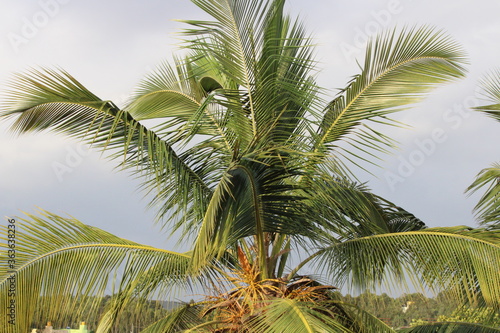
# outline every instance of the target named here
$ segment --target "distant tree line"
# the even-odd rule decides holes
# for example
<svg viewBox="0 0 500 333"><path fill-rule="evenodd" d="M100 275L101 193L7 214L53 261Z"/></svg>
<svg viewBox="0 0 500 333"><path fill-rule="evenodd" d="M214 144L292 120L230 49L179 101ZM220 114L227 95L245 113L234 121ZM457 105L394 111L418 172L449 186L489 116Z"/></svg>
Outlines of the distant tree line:
<svg viewBox="0 0 500 333"><path fill-rule="evenodd" d="M459 310L457 301L443 293L431 298L419 293L404 294L395 298L383 293L379 295L371 292L365 292L357 296L348 295L340 295L340 299L354 304L384 321L388 325L395 328L406 327L416 323L440 321L450 321L457 318L464 320L464 310ZM77 328L81 321L85 321L91 330L95 330L100 319L111 303L112 297L108 295L99 299L90 297L72 300L72 307L67 310L76 313L75 308L84 308L83 315L73 315L69 313L65 316L57 315L58 318L68 318L60 321L47 311L37 310L32 326L34 328L43 328L49 320L55 328ZM122 310L122 320L118 321L111 333L138 332L162 317L170 310L181 304L177 302L148 301L146 309L138 302L133 302ZM99 311L95 312L90 311L92 302L99 302Z"/></svg>
<svg viewBox="0 0 500 333"><path fill-rule="evenodd" d="M97 297L75 298L69 301L67 313L51 313L50 309L37 309L31 327L41 329L50 321L54 328L78 328L81 321L86 321L89 330L95 330L99 321L109 308L112 303L112 296L106 295L105 297L95 298ZM147 301L145 307L143 302L136 301L129 304L122 309L122 314L121 318L115 325L110 333L139 332L152 323L161 318L172 308L179 304L174 302ZM91 311L93 302L99 303L98 311Z"/></svg>
<svg viewBox="0 0 500 333"><path fill-rule="evenodd" d="M452 315L458 306L458 302L444 293L440 293L436 296L431 298L427 297L421 293L416 293L404 294L395 298L391 297L385 293L379 295L369 292L365 292L357 296L352 296L348 294L341 297L347 302L351 302L357 305L364 310L383 320L388 325L395 328L410 326L414 322L418 321L433 322Z"/></svg>

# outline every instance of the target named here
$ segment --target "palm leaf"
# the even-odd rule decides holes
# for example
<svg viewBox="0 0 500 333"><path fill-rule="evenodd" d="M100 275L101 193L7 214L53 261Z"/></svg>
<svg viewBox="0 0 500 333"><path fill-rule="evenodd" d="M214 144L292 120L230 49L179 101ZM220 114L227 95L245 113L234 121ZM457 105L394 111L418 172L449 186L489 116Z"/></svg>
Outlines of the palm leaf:
<svg viewBox="0 0 500 333"><path fill-rule="evenodd" d="M200 312L200 308L193 304L186 304L172 311L168 315L147 327L140 333L154 333L161 332L168 333L183 332L204 323L201 319Z"/></svg>
<svg viewBox="0 0 500 333"><path fill-rule="evenodd" d="M325 308L318 309L305 302L287 299L277 299L269 302L264 311L254 318L249 325L256 332L311 332L309 333L326 331L351 332L333 318L332 314ZM322 312L323 309L326 313Z"/></svg>
<svg viewBox="0 0 500 333"><path fill-rule="evenodd" d="M139 295L147 297L158 291L173 291L177 288L187 288L190 280L187 271L190 261L190 255L164 250L132 242L112 235L97 228L88 226L72 218L65 218L42 211L40 216L28 215L28 219L21 219L16 221L15 268L10 267L3 261L0 267L0 298L2 305L6 307L11 298L7 297L10 284L8 278L14 275L16 282L17 325L13 326L5 323L6 317L2 315L2 326L12 332L27 332L36 308L46 309L45 314L55 322L64 321L78 309L78 300L83 298L91 302L106 293L121 295L122 309L130 299ZM7 247L8 232L5 226L1 228L2 249L2 257L7 257ZM100 305L94 302L89 309L95 309ZM112 325L117 318L116 316L107 324ZM96 296L90 299L86 296Z"/></svg>
<svg viewBox="0 0 500 333"><path fill-rule="evenodd" d="M330 241L342 241L370 235L386 233L419 230L425 228L425 224L412 214L392 203L372 193L366 185L353 182L339 177L323 174L321 178L317 176L307 182L306 188L310 194L308 201L310 208L309 215L318 229L315 234L318 240L324 237Z"/></svg>
<svg viewBox="0 0 500 333"><path fill-rule="evenodd" d="M327 302L307 302L290 299L274 299L266 302L266 305L262 312L250 319L248 326L255 332L354 332L394 332L392 329L376 318L354 306L335 301Z"/></svg>
<svg viewBox="0 0 500 333"><path fill-rule="evenodd" d="M248 93L249 109L253 135L257 133L256 117L253 102L252 86L254 79L254 69L251 65L255 63L254 45L259 44L253 38L258 35L267 5L264 1L201 0L192 0L196 5L213 17L215 21L210 22L204 21L183 21L199 29L184 30L184 34L198 36L193 40L189 41L189 48L196 50L201 50L205 53L213 56L219 64L218 70L223 73Z"/></svg>
<svg viewBox="0 0 500 333"><path fill-rule="evenodd" d="M484 78L481 83L482 90L482 94L484 97L490 104L475 107L474 109L483 112L494 119L500 122L500 70L496 70L491 73Z"/></svg>
<svg viewBox="0 0 500 333"><path fill-rule="evenodd" d="M481 189L487 188L485 192L479 200L478 204L474 208L477 217L480 223L484 225L487 224L498 224L500 220L500 163L495 163L492 167L484 169L478 174L474 182L469 187L466 191L471 194Z"/></svg>
<svg viewBox="0 0 500 333"><path fill-rule="evenodd" d="M318 131L318 138L315 144L315 150L324 152L333 150L338 154L352 155L359 160L356 150L342 149L335 142L343 138L349 142L355 133L355 129L361 121L383 119L389 114L404 109L422 99L426 93L439 84L451 81L464 76L464 70L462 66L465 61L463 52L457 44L442 33L430 28L421 28L403 29L399 35L393 30L380 37L375 38L368 46L366 53L364 67L360 75L354 77L352 81L326 109ZM350 144L351 148L357 144L362 147L380 149L385 145L390 144L385 138L373 130L370 135L361 135L360 140L354 139Z"/></svg>
<svg viewBox="0 0 500 333"><path fill-rule="evenodd" d="M151 206L157 206L159 219L168 212L174 215L187 213L191 201L197 202L197 207L205 207L206 201L211 196L211 191L199 174L178 155L171 146L154 132L138 122L127 112L119 109L111 102L101 100L91 93L67 73L48 70L33 72L17 75L15 80L11 83L3 117L17 117L12 127L17 132L48 130L64 133L77 138L84 139L94 145L112 151L111 157L122 159L121 167L131 169L139 174L144 179L143 183L146 191L156 193ZM178 183L188 183L192 185L188 195L179 191Z"/></svg>
<svg viewBox="0 0 500 333"><path fill-rule="evenodd" d="M496 231L486 231L482 229L472 229L465 227L451 227L447 228L430 228L418 231L382 234L358 238L332 245L319 251L317 257L320 267L327 267L328 274L340 287L348 282L361 290L373 288L383 281L391 281L390 287L406 285L405 279L409 278L414 285L434 289L452 289L455 296L465 302L476 304L485 304L496 309L500 308L498 286L500 282L498 274L500 259L500 234Z"/></svg>

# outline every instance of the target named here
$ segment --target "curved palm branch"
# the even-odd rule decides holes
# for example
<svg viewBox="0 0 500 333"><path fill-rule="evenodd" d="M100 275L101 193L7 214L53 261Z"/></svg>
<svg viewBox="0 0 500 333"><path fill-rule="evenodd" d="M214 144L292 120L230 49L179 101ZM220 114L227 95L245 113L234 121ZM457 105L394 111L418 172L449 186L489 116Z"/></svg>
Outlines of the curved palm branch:
<svg viewBox="0 0 500 333"><path fill-rule="evenodd" d="M201 318L201 313L202 307L196 304L186 304L172 311L168 315L145 328L141 333L152 333L163 332L167 333L184 332L188 331L193 328L205 324Z"/></svg>
<svg viewBox="0 0 500 333"><path fill-rule="evenodd" d="M467 190L471 194L479 190L486 188L486 192L483 194L478 203L474 208L479 222L484 225L489 224L498 224L500 220L500 163L495 163L492 167L484 169L478 174L475 181L471 184Z"/></svg>
<svg viewBox="0 0 500 333"><path fill-rule="evenodd" d="M267 301L261 311L248 319L245 326L249 332L326 332L343 332L347 333L360 332L394 332L391 328L378 319L353 305L332 300L324 302L303 301L294 299L277 299Z"/></svg>
<svg viewBox="0 0 500 333"><path fill-rule="evenodd" d="M420 28L404 29L398 34L394 30L374 39L368 46L366 51L364 67L361 73L353 78L352 82L328 105L323 115L314 147L316 151L335 152L334 158L338 160L338 156L348 157L352 155L357 158L356 151L366 152L365 149L383 150L391 141L381 133L368 128L355 133L357 136L351 136L363 120L388 122L386 115L405 109L422 99L426 93L439 84L451 81L464 76L463 66L465 59L462 49L453 41L442 33L431 28ZM341 137L348 141L354 150L339 148L336 143Z"/></svg>
<svg viewBox="0 0 500 333"><path fill-rule="evenodd" d="M424 230L382 234L357 238L326 247L317 252L316 259L321 267L325 267L328 274L339 286L346 285L347 281L353 286L358 287L362 290L376 286L387 280L399 285L406 285L405 279L409 277L413 285L453 290L461 301L490 306L496 309L500 308L500 296L498 286L500 282L498 272L500 268L500 234L496 231L485 232L484 230L464 227L450 227L448 228L429 228Z"/></svg>
<svg viewBox="0 0 500 333"><path fill-rule="evenodd" d="M410 213L390 202L372 193L366 185L356 183L342 178L323 175L323 178L317 178L308 184L311 195L307 202L311 205L311 210L308 214L314 217L314 222L320 230L324 230L325 236L330 241L339 241L377 234L420 230L426 227L422 221Z"/></svg>
<svg viewBox="0 0 500 333"><path fill-rule="evenodd" d="M146 190L156 192L151 205L160 205L158 216L162 217L168 212L175 216L181 214L189 214L189 202L194 202L201 207L205 207L212 190L207 185L208 180L183 158L176 153L170 144L153 131L138 122L126 111L121 110L111 102L99 99L68 74L62 71L58 72L50 70L38 71L34 70L28 73L16 75L16 80L11 83L5 104L8 111L3 113L3 117L18 116L11 129L21 133L31 131L50 130L67 134L73 137L83 139L92 144L113 151L112 158L122 159L121 167L129 169L143 177ZM179 190L178 182L192 184L188 193Z"/></svg>
<svg viewBox="0 0 500 333"><path fill-rule="evenodd" d="M484 78L481 83L482 93L487 101L489 101L489 104L475 107L474 109L485 113L489 116L500 122L500 70L496 70Z"/></svg>
<svg viewBox="0 0 500 333"><path fill-rule="evenodd" d="M270 139L283 142L293 134L300 134L304 131L306 123L302 121L302 117L310 107L318 89L310 77L314 62L311 57L311 49L302 27L299 23L291 23L289 18L283 15L284 0L268 1L194 0L195 3L213 17L216 21L183 21L195 27L184 31L186 35L196 37L188 42L188 47L199 51L215 60L213 64L218 72L229 78L239 87L239 91L227 91L228 101L228 112L233 112L239 121L233 124L239 134L242 153L257 143L266 145ZM249 131L251 140L247 142ZM236 95L240 98L229 98ZM241 116L242 110L245 116Z"/></svg>
<svg viewBox="0 0 500 333"><path fill-rule="evenodd" d="M8 318L2 315L2 327L9 332L23 332L28 330L36 309L41 308L48 310L46 315L54 321L64 321L81 307L90 306L91 311L100 305L96 302L86 305L106 293L118 295L120 305L114 308L114 316L106 323L113 326L117 314L131 299L140 296L149 297L153 294L171 292L178 288L188 288L195 276L187 274L191 258L189 254L177 253L139 244L117 237L97 228L86 225L72 218L65 218L43 211L40 216L28 215L29 219L17 220L15 224L16 229L15 256L14 262L10 263L3 261L0 267L0 294L6 295L15 281L16 319L17 325L9 325L4 321ZM0 233L3 244L1 252L2 258L6 258L8 253L8 228L3 226ZM11 298L1 296L2 307L8 307ZM79 305L78 300L87 300Z"/></svg>

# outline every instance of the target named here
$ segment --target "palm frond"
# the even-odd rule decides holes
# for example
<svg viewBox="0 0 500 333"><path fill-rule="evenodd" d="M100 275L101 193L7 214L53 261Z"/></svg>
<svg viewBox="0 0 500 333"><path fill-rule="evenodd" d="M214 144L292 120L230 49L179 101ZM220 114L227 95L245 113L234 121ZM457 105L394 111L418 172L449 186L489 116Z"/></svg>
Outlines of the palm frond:
<svg viewBox="0 0 500 333"><path fill-rule="evenodd" d="M343 332L347 333L360 332L395 332L378 319L355 307L337 302L307 302L290 299L274 299L266 302L266 305L263 311L250 320L248 325L254 332Z"/></svg>
<svg viewBox="0 0 500 333"><path fill-rule="evenodd" d="M293 134L299 135L299 141L304 139L300 136L305 134L302 129L304 117L308 116L312 109L318 107L318 89L312 77L312 73L316 64L312 58L311 38L307 37L301 23L297 21L293 22L290 18L283 13L284 1L274 1L268 12L263 30L263 43L257 58L254 91L254 103L260 137L258 141L265 142L272 140L276 142L286 142Z"/></svg>
<svg viewBox="0 0 500 333"><path fill-rule="evenodd" d="M467 191L470 194L474 193L480 190L486 189L485 193L483 194L478 203L474 208L477 218L482 225L490 224L494 225L500 223L500 163L495 163L492 167L484 169L478 174L474 182L468 187Z"/></svg>
<svg viewBox="0 0 500 333"><path fill-rule="evenodd" d="M486 100L494 104L490 104L474 107L473 109L483 112L494 119L500 122L500 70L496 69L498 70L492 72L484 78L481 82L482 94Z"/></svg>
<svg viewBox="0 0 500 333"><path fill-rule="evenodd" d="M327 107L323 116L315 145L317 151L329 152L341 150L335 142L356 135L355 129L362 121L384 119L389 114L406 108L410 105L419 101L434 87L442 83L449 82L464 76L464 70L462 66L465 62L464 52L456 43L442 33L430 27L403 29L399 34L394 30L374 39L367 48L363 70L352 81ZM382 147L388 143L383 136L376 135L368 140L362 140L354 141L363 146L368 148L375 147ZM352 151L344 151L359 160L356 150Z"/></svg>
<svg viewBox="0 0 500 333"><path fill-rule="evenodd" d="M323 235L329 241L340 241L377 234L408 231L419 230L426 227L424 223L412 214L392 203L372 193L366 185L353 182L346 179L325 174L320 177L318 172L316 177L308 181L306 187L311 196L308 200L311 210L309 215L314 216L314 223L319 229L316 234L319 241Z"/></svg>
<svg viewBox="0 0 500 333"><path fill-rule="evenodd" d="M238 85L242 87L248 95L248 103L253 135L257 133L256 117L253 102L252 86L254 81L255 45L260 43L255 38L260 35L261 23L265 16L268 4L264 1L202 0L192 0L196 5L213 17L216 21L183 21L196 28L183 31L185 35L197 36L194 40L189 41L188 47L195 50L201 50L205 53L213 56L220 65L218 69Z"/></svg>
<svg viewBox="0 0 500 333"><path fill-rule="evenodd" d="M321 267L327 267L328 275L340 286L349 284L362 290L373 288L380 285L382 281L390 281L389 287L406 286L408 277L416 287L449 289L454 291L455 296L465 302L485 304L496 309L500 308L500 297L498 287L500 281L497 273L500 261L500 235L498 231L489 231L464 227L451 227L447 228L430 228L418 231L382 234L358 238L335 244L320 250L316 258Z"/></svg>
<svg viewBox="0 0 500 333"><path fill-rule="evenodd" d="M203 324L200 313L200 307L195 304L184 304L177 309L173 310L163 318L152 324L140 332L143 333L155 333L159 332L170 333L183 332Z"/></svg>
<svg viewBox="0 0 500 333"><path fill-rule="evenodd" d="M17 117L11 128L20 133L32 131L49 130L66 134L72 137L83 139L92 144L112 152L111 157L121 159L120 166L135 172L144 179L143 183L146 191L155 193L154 199L151 205L157 208L159 219L168 213L181 214L189 210L190 202L197 202L196 207L204 207L212 192L203 178L175 152L174 148L154 132L138 122L127 112L119 109L111 102L101 100L87 90L75 79L63 71L56 72L51 70L34 71L24 74L19 74L11 84L4 107L6 111L1 116L6 117ZM189 194L180 193L180 184L191 183Z"/></svg>
<svg viewBox="0 0 500 333"><path fill-rule="evenodd" d="M8 297L13 276L16 284L15 295L17 310L16 320L18 324L14 326L5 324L6 316L1 316L2 327L11 330L6 332L28 331L35 309L46 309L45 314L55 322L60 322L65 320L85 304L78 305L78 299L95 300L106 293L122 295L123 299L136 297L140 295L147 297L160 289L173 291L177 288L188 288L191 278L186 274L191 260L189 255L155 248L143 245L117 237L97 228L85 225L73 218L66 218L41 211L40 216L28 215L28 219L16 219L15 259L11 266L4 260L0 266L0 290L2 306L7 307L12 297ZM9 248L7 227L2 226L0 232L2 243L1 256L6 258ZM90 309L94 309L100 304L93 302Z"/></svg>
<svg viewBox="0 0 500 333"><path fill-rule="evenodd" d="M476 216L481 224L498 224L500 220L500 207L499 203L500 193L500 163L495 163L489 168L484 169L477 175L475 181L465 190L470 194L474 193L481 189L486 189L485 192L474 209ZM484 96L491 104L474 107L475 110L483 112L494 119L500 122L500 70L496 70L484 78L481 83L482 91L481 91Z"/></svg>

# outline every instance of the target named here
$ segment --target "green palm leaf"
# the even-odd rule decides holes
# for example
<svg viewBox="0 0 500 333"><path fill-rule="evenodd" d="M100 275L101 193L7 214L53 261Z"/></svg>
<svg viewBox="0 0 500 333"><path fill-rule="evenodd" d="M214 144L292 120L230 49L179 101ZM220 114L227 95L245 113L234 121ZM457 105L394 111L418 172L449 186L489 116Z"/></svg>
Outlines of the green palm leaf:
<svg viewBox="0 0 500 333"><path fill-rule="evenodd" d="M315 144L315 150L325 152L333 149L338 155L343 153L335 142L343 138L349 142L351 146L358 144L362 147L378 149L387 144L386 138L377 132L371 131L361 135L360 139L349 139L361 121L383 119L389 114L406 108L422 99L427 92L437 85L463 77L464 73L463 65L465 61L463 52L457 44L442 33L430 28L421 28L403 29L399 35L393 30L380 37L375 38L368 46L365 57L364 67L360 75L354 77L352 81L326 109L318 133L318 138ZM345 153L359 157L354 153L346 150Z"/></svg>
<svg viewBox="0 0 500 333"><path fill-rule="evenodd" d="M471 194L481 189L486 188L486 191L482 196L474 209L480 223L484 225L487 224L498 224L500 220L500 163L495 163L492 167L484 169L478 174L475 181L469 187L467 191Z"/></svg>
<svg viewBox="0 0 500 333"><path fill-rule="evenodd" d="M205 11L216 20L212 22L200 21L183 21L199 29L184 30L186 35L193 35L199 37L190 41L189 47L196 50L201 50L205 53L213 56L219 64L218 69L238 85L243 87L248 94L248 102L253 135L257 133L256 117L253 102L252 88L254 77L254 70L251 65L254 57L253 46L256 42L252 38L259 33L259 28L263 19L262 14L265 10L266 3L262 1L255 1L205 0L192 0L196 5Z"/></svg>
<svg viewBox="0 0 500 333"><path fill-rule="evenodd" d="M17 313L16 321L20 324L14 326L5 324L6 317L2 315L2 326L12 332L20 332L27 331L37 308L48 309L47 315L54 321L64 321L78 309L77 301L91 295L90 302L107 293L122 295L121 307L125 306L130 299L139 295L147 297L158 291L172 291L176 288L187 288L191 278L186 274L191 261L189 255L146 246L117 237L94 227L88 226L72 218L65 218L42 211L41 216L28 215L29 219L16 220L15 266L13 270L3 260L0 269L0 293L5 296L10 286L9 277L15 276ZM1 228L2 249L1 253L3 258L7 257L7 247L8 232L5 226ZM7 307L10 298L1 297L2 306ZM92 303L89 309L96 309L99 303ZM110 321L109 325L115 324Z"/></svg>
<svg viewBox="0 0 500 333"><path fill-rule="evenodd" d="M392 329L376 318L354 306L334 301L321 303L319 302L307 302L289 299L276 299L267 302L265 307L261 313L250 319L248 326L255 332L347 332L394 332Z"/></svg>
<svg viewBox="0 0 500 333"><path fill-rule="evenodd" d="M491 104L489 104L475 107L474 109L485 113L489 116L498 121L500 121L500 70L496 70L491 73L484 78L481 83L483 97Z"/></svg>
<svg viewBox="0 0 500 333"><path fill-rule="evenodd" d="M500 234L495 231L489 232L462 227L430 228L424 230L382 234L358 238L332 245L321 250L318 255L320 265L327 268L329 276L336 281L337 285L345 285L348 280L351 285L363 290L377 286L383 281L392 281L391 286L405 284L405 279L409 277L414 285L440 289L449 289L455 291L455 296L466 302L479 302L496 309L500 308L500 296L498 288L500 281L497 273L500 268Z"/></svg>
<svg viewBox="0 0 500 333"><path fill-rule="evenodd" d="M335 178L329 175L323 175L323 179L317 178L307 183L311 196L310 200L311 210L310 215L316 214L314 223L322 230L326 232L325 236L330 235L330 240L346 240L376 234L419 230L426 227L424 223L412 214L390 202L372 193L366 185L358 184L339 177Z"/></svg>
<svg viewBox="0 0 500 333"><path fill-rule="evenodd" d="M200 207L204 207L211 191L197 172L181 158L177 154L169 144L163 140L153 131L133 119L129 113L119 109L111 102L101 100L91 93L67 73L44 70L18 75L11 84L6 106L9 111L2 113L3 117L18 116L12 126L13 130L20 132L47 130L65 133L111 151L112 157L122 159L121 167L130 169L143 177L146 190L155 193L154 199L151 205L159 205L159 218L168 212L174 214L184 214L190 204L184 200L186 193L180 193L176 184L186 182L192 184L191 191L187 196L188 200L194 200Z"/></svg>
<svg viewBox="0 0 500 333"><path fill-rule="evenodd" d="M187 331L192 328L203 324L200 313L200 308L195 305L191 304L185 304L177 309L172 311L165 317L152 324L140 332L145 333L152 333L163 332L168 333L183 332Z"/></svg>
<svg viewBox="0 0 500 333"><path fill-rule="evenodd" d="M326 331L327 330L338 332L352 332L332 318L332 313L329 313L326 308L317 309L310 304L288 299L278 299L272 301L266 307L266 311L255 318L254 323L250 324L255 332L309 332L309 333ZM325 310L327 314L321 312L321 310Z"/></svg>

